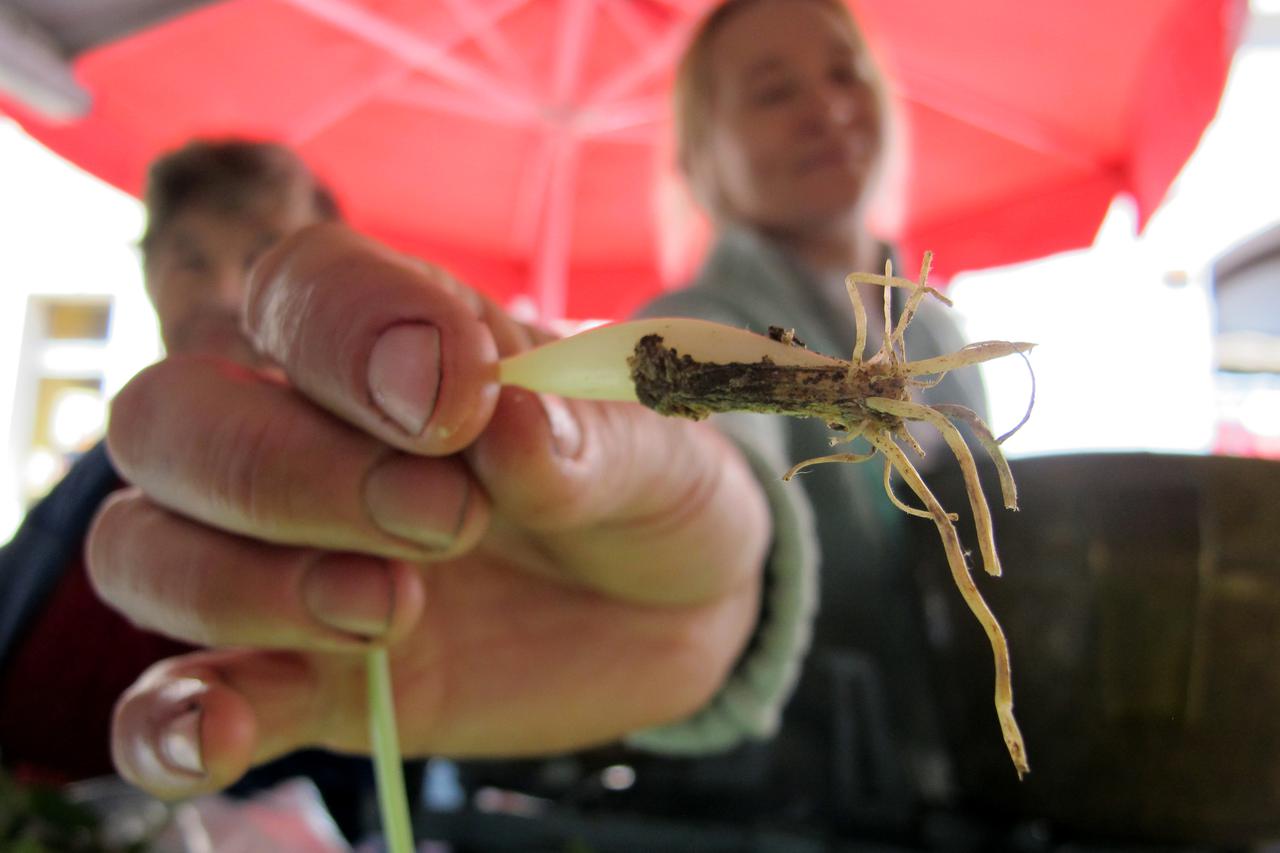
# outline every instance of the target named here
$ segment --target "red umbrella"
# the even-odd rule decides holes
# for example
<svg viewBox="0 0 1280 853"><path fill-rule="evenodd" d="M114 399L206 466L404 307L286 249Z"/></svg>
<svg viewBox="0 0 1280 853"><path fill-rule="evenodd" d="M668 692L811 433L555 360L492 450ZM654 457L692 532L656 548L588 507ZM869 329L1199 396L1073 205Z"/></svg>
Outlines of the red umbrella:
<svg viewBox="0 0 1280 853"><path fill-rule="evenodd" d="M406 250L441 262L503 301L526 295L544 316L615 317L690 273L706 229L688 212L668 161L670 70L706 0L230 0L202 5L196 0L105 0L94 13L31 0L0 0L0 12L23 13L28 32L45 35L43 77L0 105L49 148L111 183L137 194L149 159L195 134L241 134L289 142L333 185L354 225ZM1132 193L1144 218L1156 207L1216 109L1247 2L1243 0L1074 0L1068 4L1014 0L853 0L852 5L890 79L904 129L901 160L875 222L911 258L932 247L942 276L1087 245L1116 193ZM58 121L32 108L33 92L64 111L83 114ZM121 7L130 7L142 29L121 35ZM69 74L59 78L58 55L74 55Z"/></svg>

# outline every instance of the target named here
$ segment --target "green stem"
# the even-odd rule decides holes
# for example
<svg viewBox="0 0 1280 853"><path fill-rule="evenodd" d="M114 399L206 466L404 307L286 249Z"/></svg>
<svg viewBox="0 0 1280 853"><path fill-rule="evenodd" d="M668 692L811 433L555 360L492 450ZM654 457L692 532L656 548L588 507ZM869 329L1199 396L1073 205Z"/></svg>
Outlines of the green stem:
<svg viewBox="0 0 1280 853"><path fill-rule="evenodd" d="M377 791L386 845L387 853L413 853L414 845L396 726L394 703L387 651L384 647L370 650L367 657L369 712Z"/></svg>

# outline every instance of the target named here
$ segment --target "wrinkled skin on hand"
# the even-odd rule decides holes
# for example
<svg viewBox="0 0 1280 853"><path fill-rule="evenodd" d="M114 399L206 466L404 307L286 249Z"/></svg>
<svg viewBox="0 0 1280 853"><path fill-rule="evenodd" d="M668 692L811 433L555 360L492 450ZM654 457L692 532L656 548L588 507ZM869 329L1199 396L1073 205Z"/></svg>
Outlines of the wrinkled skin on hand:
<svg viewBox="0 0 1280 853"><path fill-rule="evenodd" d="M763 495L736 449L709 426L662 418L638 405L559 400L496 386L496 359L544 339L436 268L402 257L337 225L321 225L286 240L254 269L244 310L248 334L275 367L260 372L208 357L172 357L139 374L117 397L111 411L108 451L131 487L111 497L94 522L89 545L90 575L101 597L142 627L208 648L154 665L119 701L112 745L121 774L162 797L184 796L225 787L254 765L305 745L368 752L363 652L374 642L390 646L402 746L408 755L532 755L591 745L693 713L716 692L748 639L757 613L760 573L771 531Z"/></svg>

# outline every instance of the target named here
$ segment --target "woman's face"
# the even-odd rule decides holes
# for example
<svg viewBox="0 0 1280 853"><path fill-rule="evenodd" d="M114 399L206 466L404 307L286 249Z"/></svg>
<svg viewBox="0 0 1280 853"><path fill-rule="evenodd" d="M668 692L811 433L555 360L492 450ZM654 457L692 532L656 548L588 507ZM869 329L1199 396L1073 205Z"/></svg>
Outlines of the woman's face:
<svg viewBox="0 0 1280 853"><path fill-rule="evenodd" d="M704 162L690 164L694 170L707 170L718 212L729 219L775 230L798 231L826 226L857 212L881 155L883 116L868 73L868 59L837 15L818 3L789 0L760 0L729 19L710 44L712 100Z"/></svg>

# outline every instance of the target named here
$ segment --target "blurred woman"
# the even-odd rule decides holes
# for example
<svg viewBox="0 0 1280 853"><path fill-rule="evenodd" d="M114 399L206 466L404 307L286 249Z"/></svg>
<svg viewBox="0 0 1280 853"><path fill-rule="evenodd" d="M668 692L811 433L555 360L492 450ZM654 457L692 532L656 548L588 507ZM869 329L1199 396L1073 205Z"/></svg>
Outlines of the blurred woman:
<svg viewBox="0 0 1280 853"><path fill-rule="evenodd" d="M785 486L776 480L795 462L829 453L828 430L818 421L734 416L721 423L754 460L774 509L774 549L767 573L769 596L755 643L736 676L755 666L751 683L798 684L775 737L765 745L701 764L690 802L706 799L706 814L723 816L726 802L744 815L790 815L836 832L853 825L897 823L920 802L945 796L947 767L932 710L923 615L903 554L904 536L934 534L930 524L917 528L885 499L879 465L819 465ZM694 315L765 333L770 326L791 327L810 349L847 359L854 343L854 320L844 279L852 271L880 272L893 251L871 235L864 220L893 135L886 90L845 3L840 0L729 0L710 13L696 32L676 74L675 113L679 166L716 227L713 249L692 285L647 307L647 315ZM913 359L956 350L964 343L942 304L926 299L906 334ZM927 401L960 403L983 413L983 390L975 371L960 371L925 393ZM864 285L861 293L870 322L868 353L881 344L884 289ZM894 259L897 268L913 278L920 258ZM1002 748L993 725L992 748Z"/></svg>
<svg viewBox="0 0 1280 853"><path fill-rule="evenodd" d="M628 743L651 753L607 751L566 766L465 768L472 784L502 784L589 805L605 839L612 814L643 814L671 819L672 844L682 849L748 849L751 827L848 838L911 833L920 805L946 797L948 764L935 721L921 604L904 555L907 535L935 536L932 525L910 520L886 501L879 465L819 465L787 484L779 478L794 462L830 453L828 429L819 421L732 414L712 419L746 455L770 504L773 526L761 614L752 640L723 689L691 721L631 735ZM675 85L676 149L680 167L716 229L709 257L690 286L665 296L643 310L649 316L692 315L764 333L772 326L791 327L811 350L848 358L856 333L845 278L852 271L881 272L893 250L870 235L864 218L892 137L886 90L842 0L730 0L712 10L696 31L678 69ZM954 351L964 344L945 308L926 300L906 335L913 359ZM925 393L928 402L957 402L983 413L983 390L975 371L960 371ZM863 286L869 324L868 353L880 346L884 290ZM592 798L592 779L603 779L618 762L635 769L628 788ZM989 733L992 750L1004 750L994 722ZM916 258L894 264L913 277ZM713 843L709 827L718 821L723 830ZM937 443L922 431L917 437L927 448Z"/></svg>

